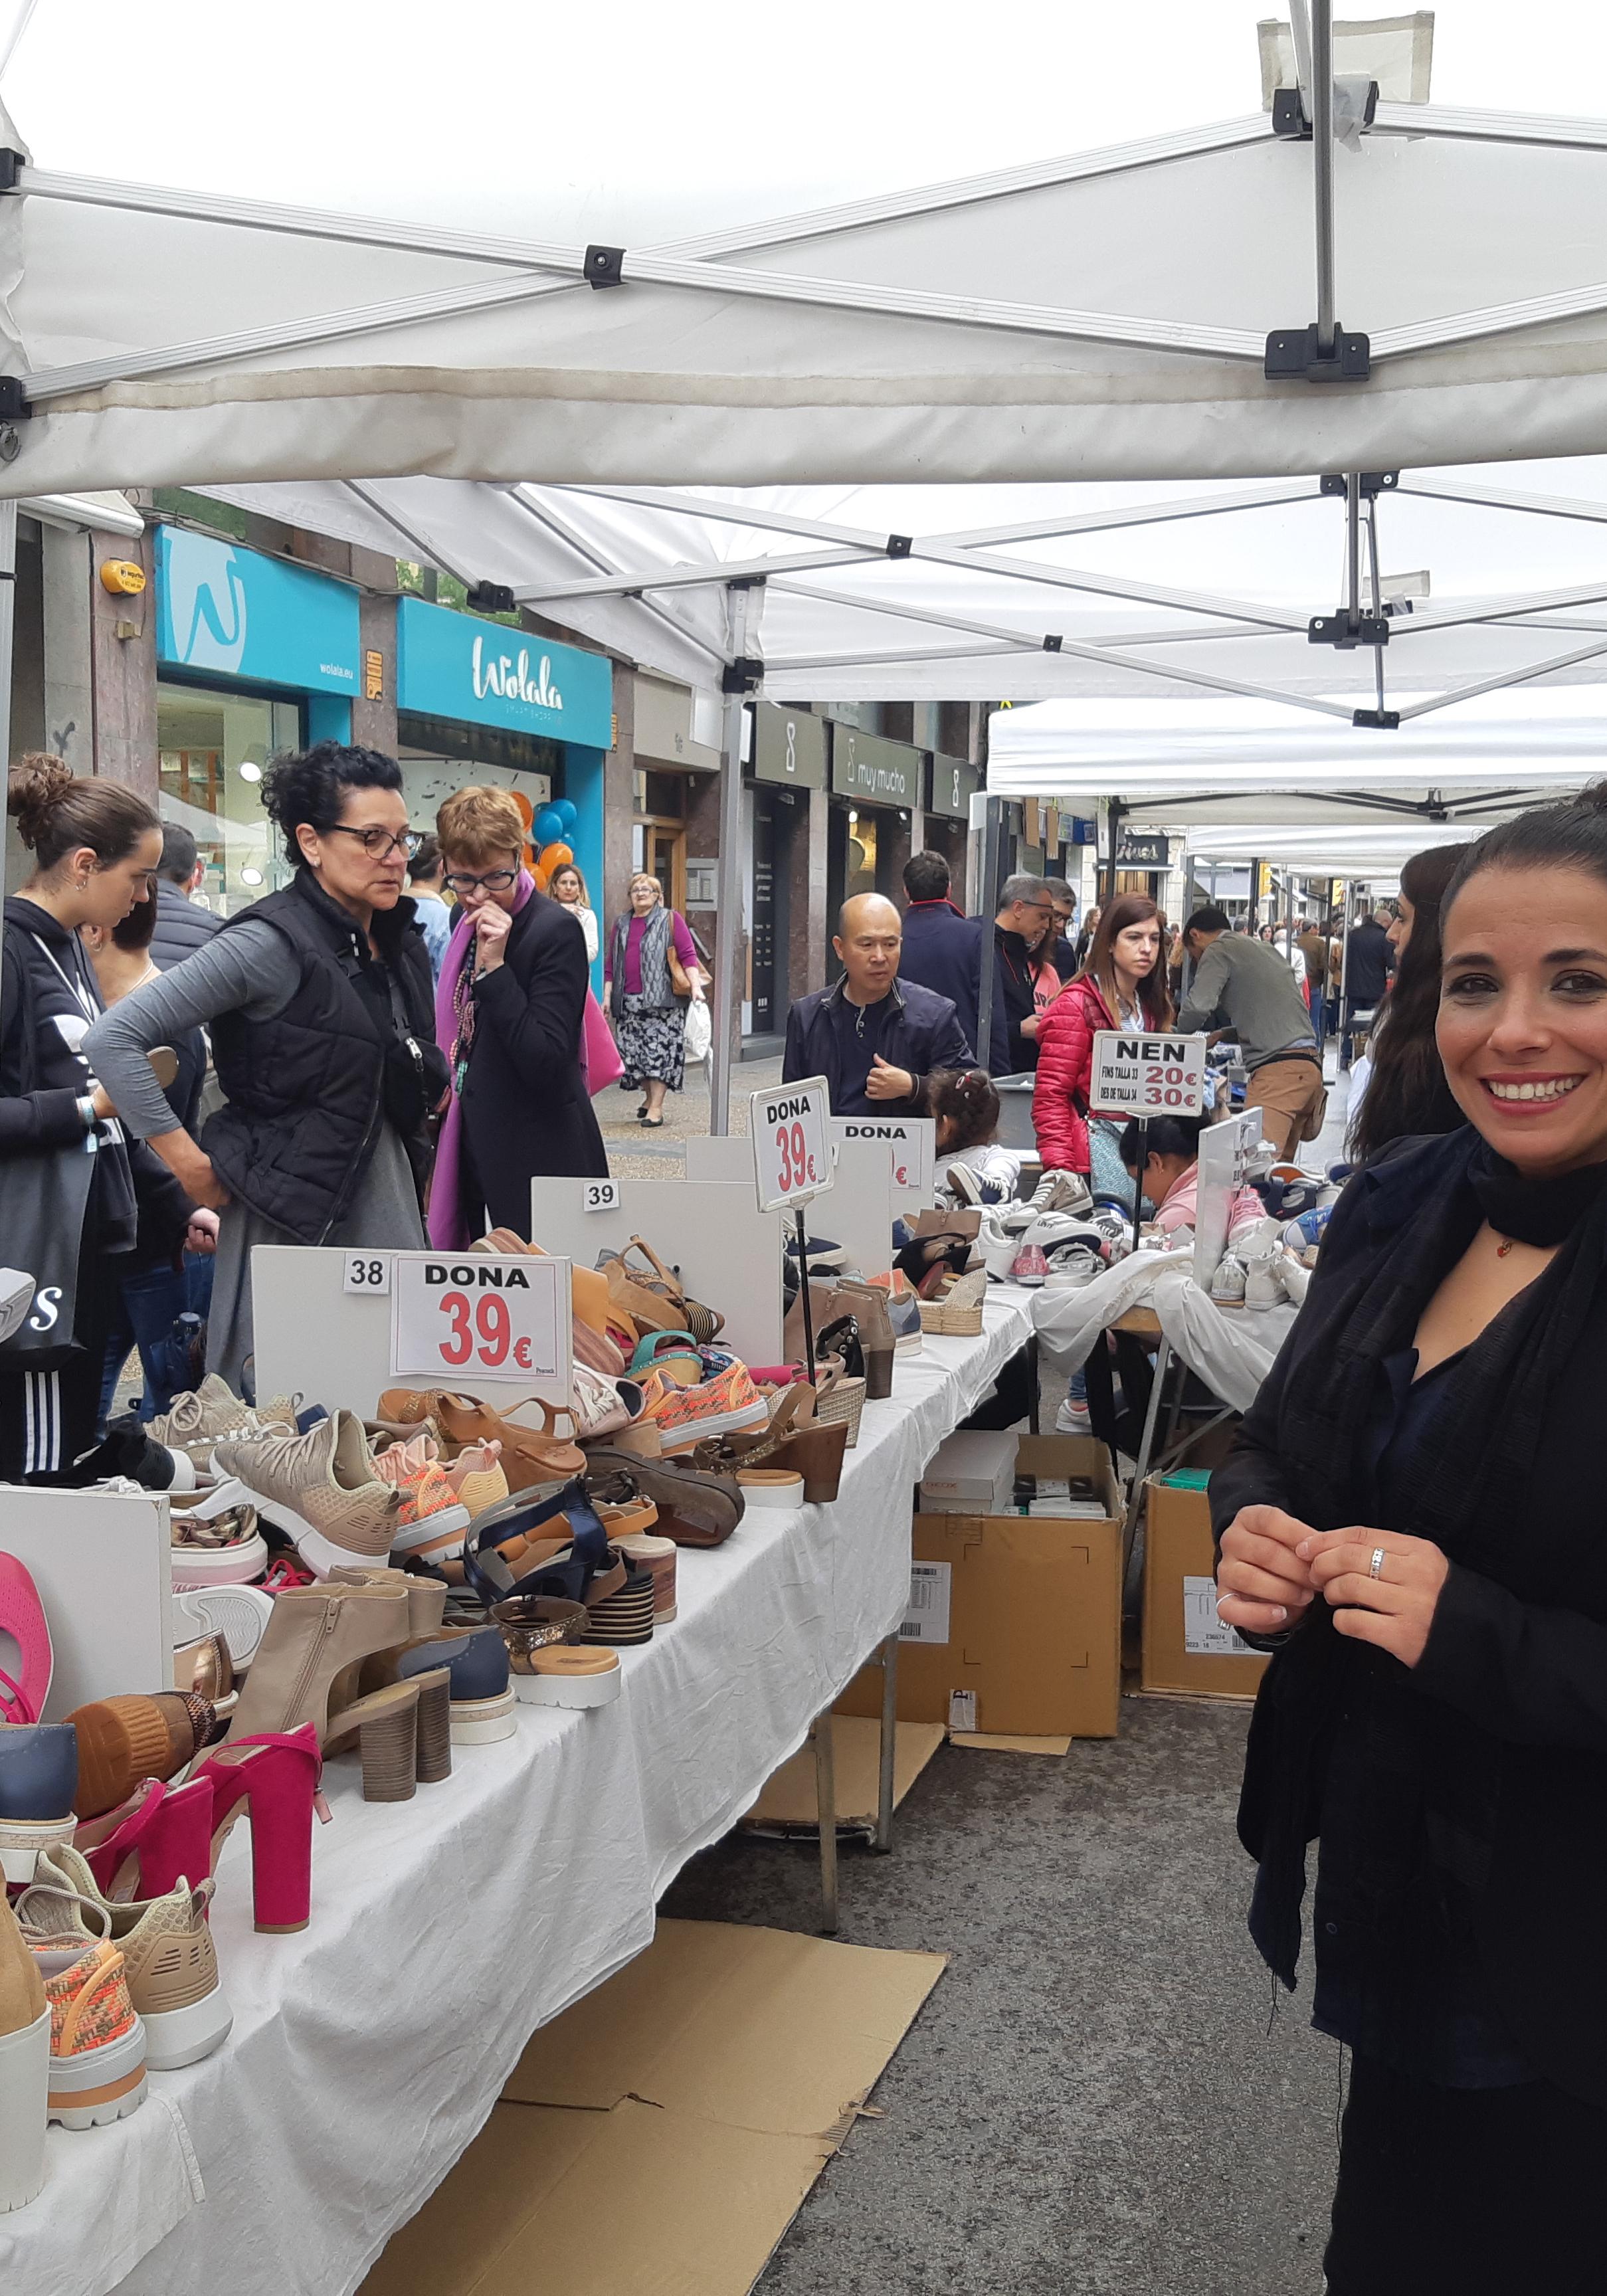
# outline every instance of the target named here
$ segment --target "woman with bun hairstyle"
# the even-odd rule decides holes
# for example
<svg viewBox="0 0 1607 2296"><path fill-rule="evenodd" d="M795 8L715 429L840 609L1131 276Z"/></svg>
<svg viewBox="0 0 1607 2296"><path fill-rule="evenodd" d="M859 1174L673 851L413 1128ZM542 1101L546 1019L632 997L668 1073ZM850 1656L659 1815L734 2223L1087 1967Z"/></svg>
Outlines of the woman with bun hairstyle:
<svg viewBox="0 0 1607 2296"><path fill-rule="evenodd" d="M1466 849L1444 898L1437 1045L1464 1126L1370 1162L1343 1189L1300 1316L1210 1486L1221 1618L1271 1652L1250 1729L1237 1831L1257 1869L1249 1923L1255 1944L1282 1985L1294 1987L1315 1841L1313 2024L1351 2054L1325 2275L1331 2296L1507 2296L1518 2287L1583 2296L1607 2287L1607 2234L1598 2183L1607 2136L1607 1541L1599 1432L1607 1370L1607 783L1497 825Z"/></svg>
<svg viewBox="0 0 1607 2296"><path fill-rule="evenodd" d="M403 888L414 840L396 760L368 749L325 742L274 760L264 774L263 799L296 872L290 882L230 919L193 957L123 1000L94 1029L88 1050L123 1116L199 1201L224 1208L208 1336L208 1366L245 1394L251 1341L250 1253L256 1244L313 1244L380 1250L424 1246L421 1193L430 1159L427 1121L447 1088L446 1062L436 1046L430 957ZM144 1056L197 1024L209 1026L224 1105L207 1122L200 1142L176 1123Z"/></svg>
<svg viewBox="0 0 1607 2296"><path fill-rule="evenodd" d="M118 1315L120 1275L141 1245L176 1262L188 1234L193 1248L208 1249L217 1225L147 1152L128 1141L86 1043L103 1004L79 929L113 930L151 893L162 848L159 817L138 792L110 780L76 778L62 759L38 752L24 757L9 774L8 808L35 865L19 893L4 901L0 974L0 1257L5 1257L7 1185L20 1191L25 1161L81 1149L93 1159L69 1325L44 1368L27 1367L27 1357L0 1356L0 1480L57 1480L95 1443L106 1338Z"/></svg>
<svg viewBox="0 0 1607 2296"><path fill-rule="evenodd" d="M1159 1031L1170 1022L1171 1008L1162 921L1155 902L1144 896L1125 893L1105 906L1082 971L1048 1008L1041 1021L1032 1114L1043 1168L1078 1173L1087 1178L1093 1190L1121 1197L1127 1190L1119 1152L1120 1124L1106 1119L1088 1119L1094 1035L1100 1030Z"/></svg>
<svg viewBox="0 0 1607 2296"><path fill-rule="evenodd" d="M452 1097L441 1135L430 1207L430 1240L443 1250L466 1244L497 1226L529 1239L533 1176L608 1177L608 1160L579 1054L590 980L584 933L573 911L540 893L523 862L526 829L512 794L494 787L468 787L449 796L437 816L446 879L459 912L437 989L437 1035L448 1054Z"/></svg>

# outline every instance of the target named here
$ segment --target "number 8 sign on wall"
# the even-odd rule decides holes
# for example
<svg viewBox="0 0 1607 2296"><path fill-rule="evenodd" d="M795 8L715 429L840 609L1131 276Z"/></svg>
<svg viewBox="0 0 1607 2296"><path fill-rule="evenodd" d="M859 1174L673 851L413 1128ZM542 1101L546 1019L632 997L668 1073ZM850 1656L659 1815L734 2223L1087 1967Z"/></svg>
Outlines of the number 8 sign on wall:
<svg viewBox="0 0 1607 2296"><path fill-rule="evenodd" d="M818 1078L756 1092L750 1097L750 1130L758 1202L761 1211L790 1210L831 1187L835 1180L828 1136L829 1095L825 1079Z"/></svg>

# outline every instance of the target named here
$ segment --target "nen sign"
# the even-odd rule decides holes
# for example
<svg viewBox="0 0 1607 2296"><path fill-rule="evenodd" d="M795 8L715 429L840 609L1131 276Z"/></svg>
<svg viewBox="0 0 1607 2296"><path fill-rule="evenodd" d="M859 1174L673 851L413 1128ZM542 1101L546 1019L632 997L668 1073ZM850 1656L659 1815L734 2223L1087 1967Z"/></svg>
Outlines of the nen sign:
<svg viewBox="0 0 1607 2296"><path fill-rule="evenodd" d="M1207 1037L1201 1035L1144 1034L1106 1030L1095 1033L1089 1099L1090 1113L1114 1118L1147 1118L1165 1114L1193 1117L1204 1112Z"/></svg>

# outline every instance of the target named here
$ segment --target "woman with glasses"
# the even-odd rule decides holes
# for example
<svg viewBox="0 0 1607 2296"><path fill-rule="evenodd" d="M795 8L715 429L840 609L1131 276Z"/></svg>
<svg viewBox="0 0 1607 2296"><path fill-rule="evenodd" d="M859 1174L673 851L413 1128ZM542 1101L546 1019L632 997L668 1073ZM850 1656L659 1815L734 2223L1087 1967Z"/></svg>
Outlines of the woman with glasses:
<svg viewBox="0 0 1607 2296"><path fill-rule="evenodd" d="M193 956L124 999L91 1030L85 1047L129 1132L148 1141L197 1203L223 1209L208 1337L208 1367L246 1393L252 1350L250 1267L254 1245L311 1244L376 1250L422 1248L422 1190L430 1158L427 1120L446 1091L447 1064L436 1044L430 959L403 889L414 839L395 760L371 750L325 742L275 760L264 774L263 800L296 870L291 882L230 919ZM209 1026L224 1106L207 1120L199 1144L176 1119L145 1055L197 1025Z"/></svg>
<svg viewBox="0 0 1607 2296"><path fill-rule="evenodd" d="M436 824L446 867L445 883L460 912L436 991L438 1037L449 1052L452 1092L430 1193L430 1237L442 1250L466 1244L496 1226L529 1238L533 1176L608 1177L608 1159L588 1093L580 1050L590 973L584 933L573 912L539 892L523 863L525 828L512 793L490 786L455 791L440 808Z"/></svg>
<svg viewBox="0 0 1607 2296"><path fill-rule="evenodd" d="M680 914L666 906L659 879L642 871L632 876L627 890L629 913L616 919L606 970L614 1031L626 1071L619 1088L643 1091L636 1120L645 1128L661 1128L665 1093L682 1089L685 1054L685 1007L678 999L702 1000L702 977L691 932ZM676 966L688 987L683 991L676 984Z"/></svg>

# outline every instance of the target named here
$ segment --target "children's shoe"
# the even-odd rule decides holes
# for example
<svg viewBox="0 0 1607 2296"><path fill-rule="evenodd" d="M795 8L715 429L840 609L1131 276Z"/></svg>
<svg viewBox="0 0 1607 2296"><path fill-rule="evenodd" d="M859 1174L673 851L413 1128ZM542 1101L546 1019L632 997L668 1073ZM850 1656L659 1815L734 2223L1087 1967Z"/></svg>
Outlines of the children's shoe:
<svg viewBox="0 0 1607 2296"><path fill-rule="evenodd" d="M222 1989L207 1912L214 1889L210 1880L180 1880L172 1890L152 1900L112 1904L102 1896L84 1857L69 1847L42 1853L33 1885L24 1891L15 1909L31 1944L90 1947L104 1937L122 1953L130 2002L145 2029L147 2066L169 2070L199 2061L220 2046L233 2026L232 2009Z"/></svg>
<svg viewBox="0 0 1607 2296"><path fill-rule="evenodd" d="M1045 1280L1048 1264L1045 1251L1039 1244L1027 1242L1019 1249L1012 1264L1010 1280L1018 1284L1029 1287L1040 1286Z"/></svg>
<svg viewBox="0 0 1607 2296"><path fill-rule="evenodd" d="M115 2121L137 2109L147 2097L145 2032L129 1997L123 1955L107 1940L86 1944L78 1939L61 1945L30 1942L52 2014L48 2117L72 2129L85 2129Z"/></svg>
<svg viewBox="0 0 1607 2296"><path fill-rule="evenodd" d="M692 1389L671 1389L663 1395L651 1414L657 1431L662 1456L691 1448L709 1436L768 1423L769 1406L742 1365L734 1363L725 1374Z"/></svg>

